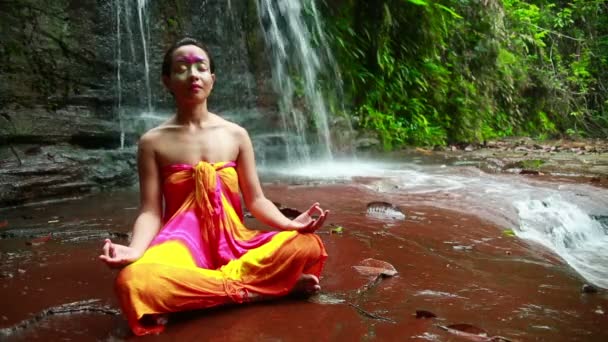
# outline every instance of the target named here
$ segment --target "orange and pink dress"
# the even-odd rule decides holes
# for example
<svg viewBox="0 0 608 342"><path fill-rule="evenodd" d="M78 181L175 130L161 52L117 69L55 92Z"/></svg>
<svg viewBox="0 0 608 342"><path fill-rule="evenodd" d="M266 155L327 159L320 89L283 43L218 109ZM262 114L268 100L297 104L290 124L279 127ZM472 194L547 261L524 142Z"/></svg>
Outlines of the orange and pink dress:
<svg viewBox="0 0 608 342"><path fill-rule="evenodd" d="M256 295L271 296L282 296L288 294L302 274L320 275L327 255L322 241L316 234L302 234L295 231L256 231L247 229L244 225L238 185L238 179L234 162L209 163L202 161L195 165L179 164L165 166L162 171L165 206L164 225L152 242L142 258L122 269L117 277L115 287L122 310L133 333L139 335L162 332L164 325L154 323L145 325L141 320L144 316L207 308L229 303L245 303Z"/></svg>

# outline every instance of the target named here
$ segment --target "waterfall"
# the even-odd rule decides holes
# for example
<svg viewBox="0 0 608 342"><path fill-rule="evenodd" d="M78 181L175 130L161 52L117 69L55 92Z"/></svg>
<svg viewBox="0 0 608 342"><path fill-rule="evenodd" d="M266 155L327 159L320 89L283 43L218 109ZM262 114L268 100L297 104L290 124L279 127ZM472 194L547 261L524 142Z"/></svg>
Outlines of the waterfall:
<svg viewBox="0 0 608 342"><path fill-rule="evenodd" d="M255 102L254 89L248 90L256 84L250 75L232 70L248 71L247 62L243 57L245 42L240 45L221 45L220 61L230 78L214 89L215 98L228 98L230 102L223 103L222 114L233 111L238 120L249 120L246 125L254 130L254 136L264 138L258 145L264 147L263 155L279 156L290 164L308 163L313 159L332 159L332 138L329 125L329 100L341 99L341 78L336 64L327 43L319 13L313 0L282 0L276 1L258 0L256 4L258 17L270 56L273 86L278 96L277 102L280 114L277 124L267 125L261 120L254 120L252 126L250 116L257 110L248 108L244 111L238 105ZM151 21L149 7L153 4L147 0L114 0L116 12L116 79L119 119L121 123L121 147L125 144L125 130L141 129L160 113L155 113L150 75L151 63L157 63L150 52L152 40L157 40L150 36ZM203 1L200 6L212 12L218 10L219 16L196 18L196 32L190 34L217 37L243 37L242 28L239 28L241 7L232 1L221 3L222 10ZM245 99L235 105L235 99ZM334 106L338 111L342 109L340 105ZM243 95L231 95L231 91ZM235 106L227 108L226 103Z"/></svg>
<svg viewBox="0 0 608 342"><path fill-rule="evenodd" d="M147 42L149 36L149 32L148 25L149 21L147 15L147 0L137 0L138 14L138 19L141 39L142 43L144 58L145 82L147 98L148 112L153 112L152 108L151 97L151 91L149 75L148 43ZM144 30L144 23L145 21L146 30Z"/></svg>
<svg viewBox="0 0 608 342"><path fill-rule="evenodd" d="M279 106L283 128L290 137L286 140L288 151L288 162L293 163L309 162L312 156L327 159L332 159L332 144L329 130L327 105L319 86L319 76L329 68L324 64L333 63L333 57L328 48L314 0L258 0L257 4L260 23L263 30L266 42L272 56L273 85L280 97ZM312 142L315 146L311 149L309 134L311 124L311 120L316 136ZM307 11L313 25L307 26L304 16ZM314 39L319 47L311 46ZM312 115L306 115L302 111L308 111ZM331 77L339 81L339 77ZM304 105L299 104L303 99Z"/></svg>
<svg viewBox="0 0 608 342"><path fill-rule="evenodd" d="M125 148L126 130L130 125L126 114L129 110L127 106L133 106L132 99L139 99L140 103L145 105L149 114L153 113L151 87L149 73L150 66L149 55L149 42L150 38L147 5L147 0L140 0L136 2L128 0L114 0L116 38L115 42L117 114L120 126L120 148ZM143 79L145 90L134 95L132 84L137 83ZM133 31L139 31L139 38ZM136 12L137 18L133 17Z"/></svg>
<svg viewBox="0 0 608 342"><path fill-rule="evenodd" d="M116 37L117 45L116 61L117 65L116 69L117 85L117 110L119 122L120 130L120 148L124 149L125 132L124 125L124 120L122 110L122 94L121 71L122 51L120 41L121 43L121 21L122 11L121 0L115 1L116 10Z"/></svg>

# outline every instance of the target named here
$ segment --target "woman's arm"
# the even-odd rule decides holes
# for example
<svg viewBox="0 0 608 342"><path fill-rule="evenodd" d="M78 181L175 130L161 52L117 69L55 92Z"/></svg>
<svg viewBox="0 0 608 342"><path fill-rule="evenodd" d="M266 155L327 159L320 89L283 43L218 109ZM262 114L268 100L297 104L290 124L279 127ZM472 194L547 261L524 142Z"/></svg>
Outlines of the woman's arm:
<svg viewBox="0 0 608 342"><path fill-rule="evenodd" d="M285 217L273 203L264 196L257 173L255 165L255 161L252 143L246 130L240 127L237 134L237 139L239 143L239 151L237 159L237 172L239 176L239 183L245 203L250 212L259 220L266 225L283 230L297 230L303 232L312 232L321 227L329 211L323 211L316 202L311 208L294 220ZM317 212L318 216L315 220L313 215Z"/></svg>
<svg viewBox="0 0 608 342"><path fill-rule="evenodd" d="M104 240L103 253L99 258L110 266L116 267L125 265L135 261L141 257L161 227L162 195L159 171L157 166L152 138L149 134L145 134L140 140L138 147L138 166L140 189L140 211L135 221L133 229L133 233L130 245L126 246L112 243L110 239Z"/></svg>
<svg viewBox="0 0 608 342"><path fill-rule="evenodd" d="M150 136L146 134L141 138L138 148L138 168L140 188L140 212L134 224L132 240L130 246L143 255L152 240L157 234L161 227L162 223L162 198L161 181L159 172L159 168L157 164L154 149L153 142Z"/></svg>

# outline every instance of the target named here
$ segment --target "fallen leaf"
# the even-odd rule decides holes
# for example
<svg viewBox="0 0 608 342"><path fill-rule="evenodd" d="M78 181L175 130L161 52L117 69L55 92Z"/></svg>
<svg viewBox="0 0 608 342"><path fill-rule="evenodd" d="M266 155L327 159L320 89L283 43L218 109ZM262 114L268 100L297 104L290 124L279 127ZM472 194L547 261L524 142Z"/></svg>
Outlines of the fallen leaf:
<svg viewBox="0 0 608 342"><path fill-rule="evenodd" d="M376 202L371 202L367 204L367 208L366 212L368 216L384 219L397 219L402 220L406 218L405 214L401 210L391 203L379 201L374 201Z"/></svg>
<svg viewBox="0 0 608 342"><path fill-rule="evenodd" d="M360 265L352 266L362 275L375 277L376 276L384 276L391 277L397 274L398 272L394 267L394 266L387 262L370 258L369 258L362 261Z"/></svg>
<svg viewBox="0 0 608 342"><path fill-rule="evenodd" d="M424 148L417 147L416 149L415 147L415 151L422 154L427 155L432 155L433 153L433 152L427 149L422 149Z"/></svg>
<svg viewBox="0 0 608 342"><path fill-rule="evenodd" d="M511 229L506 229L508 230L503 230L503 235L509 237L514 237L516 236L515 232Z"/></svg>
<svg viewBox="0 0 608 342"><path fill-rule="evenodd" d="M50 235L34 239L26 242L26 245L37 246L41 245L47 242L51 239L51 235L49 234Z"/></svg>
<svg viewBox="0 0 608 342"><path fill-rule="evenodd" d="M456 330L472 334L481 335L487 335L486 331L482 329L469 324L451 324L453 325L448 325L447 328Z"/></svg>
<svg viewBox="0 0 608 342"><path fill-rule="evenodd" d="M0 223L0 228L3 228L8 226L8 221L6 220L2 221Z"/></svg>
<svg viewBox="0 0 608 342"><path fill-rule="evenodd" d="M417 310L416 313L416 318L418 319L423 318L425 319L438 317L435 314L429 311L423 310Z"/></svg>
<svg viewBox="0 0 608 342"><path fill-rule="evenodd" d="M342 234L344 229L342 226L333 226L332 228L331 226L330 233L333 234Z"/></svg>

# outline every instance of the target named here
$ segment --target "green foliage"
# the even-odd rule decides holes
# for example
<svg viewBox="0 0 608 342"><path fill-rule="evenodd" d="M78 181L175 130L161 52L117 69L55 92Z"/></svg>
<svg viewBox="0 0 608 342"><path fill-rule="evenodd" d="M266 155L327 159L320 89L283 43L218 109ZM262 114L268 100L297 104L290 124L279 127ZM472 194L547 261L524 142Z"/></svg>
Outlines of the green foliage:
<svg viewBox="0 0 608 342"><path fill-rule="evenodd" d="M540 159L534 159L530 160L524 160L521 162L522 168L530 170L538 170L544 163L545 165L545 161Z"/></svg>
<svg viewBox="0 0 608 342"><path fill-rule="evenodd" d="M385 149L393 149L405 144L438 145L455 142L477 142L512 135L531 135L542 139L559 135L608 136L608 130L608 71L608 0L502 0L475 1L471 0L344 0L335 8L329 8L333 19L330 29L344 77L348 96L360 128L377 132Z"/></svg>

